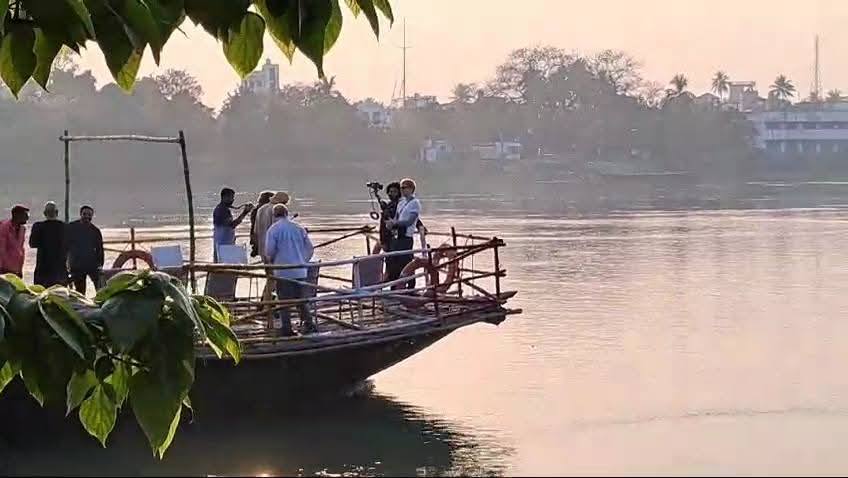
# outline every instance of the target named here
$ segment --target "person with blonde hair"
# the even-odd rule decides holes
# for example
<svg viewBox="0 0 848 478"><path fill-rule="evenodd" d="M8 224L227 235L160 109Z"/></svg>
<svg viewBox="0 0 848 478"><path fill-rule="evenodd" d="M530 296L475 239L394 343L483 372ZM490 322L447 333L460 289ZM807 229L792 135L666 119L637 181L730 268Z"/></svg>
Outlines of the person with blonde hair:
<svg viewBox="0 0 848 478"><path fill-rule="evenodd" d="M46 287L50 287L54 285L66 285L68 280L67 259L66 226L64 222L58 219L59 212L55 202L50 201L45 204L44 211L45 220L33 224L29 240L29 247L37 249L36 264L34 274L34 283Z"/></svg>
<svg viewBox="0 0 848 478"><path fill-rule="evenodd" d="M393 242L392 251L413 250L415 236L421 212L421 204L415 196L416 186L415 181L409 178L405 178L400 183L402 197L399 201L394 219L387 222L387 226L392 232ZM412 252L408 254L398 255L391 263L391 271L387 263L387 279L390 281L398 279L404 267L414 259ZM404 286L413 290L416 284L414 279ZM392 289L399 289L404 287L395 285Z"/></svg>

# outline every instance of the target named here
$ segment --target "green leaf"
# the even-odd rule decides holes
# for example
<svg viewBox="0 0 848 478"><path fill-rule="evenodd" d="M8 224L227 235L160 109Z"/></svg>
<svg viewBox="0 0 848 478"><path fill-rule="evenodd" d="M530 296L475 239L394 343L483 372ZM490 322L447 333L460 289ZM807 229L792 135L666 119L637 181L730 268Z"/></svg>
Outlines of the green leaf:
<svg viewBox="0 0 848 478"><path fill-rule="evenodd" d="M88 344L80 330L67 316L62 309L45 300L38 300L38 308L43 318L50 326L53 330L80 358L84 359Z"/></svg>
<svg viewBox="0 0 848 478"><path fill-rule="evenodd" d="M112 386L115 392L115 403L119 409L124 405L129 393L129 382L131 374L130 366L122 362L115 362L115 367L113 373L104 381Z"/></svg>
<svg viewBox="0 0 848 478"><path fill-rule="evenodd" d="M0 0L0 20L4 19L8 10L9 4L9 0ZM5 21L0 21L0 35L5 31Z"/></svg>
<svg viewBox="0 0 848 478"><path fill-rule="evenodd" d="M0 305L8 305L12 297L18 292L15 286L4 278L0 276Z"/></svg>
<svg viewBox="0 0 848 478"><path fill-rule="evenodd" d="M294 37L297 31L296 25L297 13L296 0L256 0L256 6L260 13L266 21L266 26L273 40L290 62L293 60L293 56L296 50L296 46L294 42Z"/></svg>
<svg viewBox="0 0 848 478"><path fill-rule="evenodd" d="M29 290L29 289L25 282L21 278L14 274L8 273L1 276L0 277L6 282L13 286L16 292L24 292Z"/></svg>
<svg viewBox="0 0 848 478"><path fill-rule="evenodd" d="M326 26L324 34L324 53L326 54L334 46L340 35L343 22L343 16L339 4L339 0L331 0L331 15Z"/></svg>
<svg viewBox="0 0 848 478"><path fill-rule="evenodd" d="M227 31L231 26L236 25L241 21L247 12L251 2L250 0L185 0L185 13L196 24L200 24L205 30L216 38L223 41L227 35Z"/></svg>
<svg viewBox="0 0 848 478"><path fill-rule="evenodd" d="M150 275L151 282L167 297L171 298L178 313L191 321L198 333L205 339L204 327L195 309L188 293L179 281L170 275L159 272L152 272Z"/></svg>
<svg viewBox="0 0 848 478"><path fill-rule="evenodd" d="M370 24L375 36L379 37L380 30L379 21L375 7L375 0L356 0L363 13L364 13Z"/></svg>
<svg viewBox="0 0 848 478"><path fill-rule="evenodd" d="M36 57L33 51L35 40L35 33L30 25L17 23L13 23L7 30L0 44L0 76L13 94L15 98L31 76L36 66Z"/></svg>
<svg viewBox="0 0 848 478"><path fill-rule="evenodd" d="M66 397L67 413L68 415L75 409L88 397L89 393L99 382L94 372L90 369L86 369L82 372L74 371L67 385Z"/></svg>
<svg viewBox="0 0 848 478"><path fill-rule="evenodd" d="M32 75L33 79L43 88L46 90L53 63L62 46L62 41L45 32L43 29L36 29L36 36L34 49L36 57L36 67Z"/></svg>
<svg viewBox="0 0 848 478"><path fill-rule="evenodd" d="M143 281L149 276L149 270L145 269L139 272L120 272L108 280L105 287L101 288L97 293L94 299L96 303L103 303L114 295L127 291L136 291L141 290L144 286Z"/></svg>
<svg viewBox="0 0 848 478"><path fill-rule="evenodd" d="M108 334L111 340L119 352L128 352L155 327L161 314L164 298L160 295L149 293L129 291L113 296L102 305L102 311Z"/></svg>
<svg viewBox="0 0 848 478"><path fill-rule="evenodd" d="M20 371L20 362L7 361L0 369L0 394L4 390L7 385L17 376Z"/></svg>
<svg viewBox="0 0 848 478"><path fill-rule="evenodd" d="M93 25L90 13L83 0L65 0L67 3L73 10L82 23L88 34L92 39L95 35L95 29Z"/></svg>
<svg viewBox="0 0 848 478"><path fill-rule="evenodd" d="M11 323L11 318L8 313L4 306L0 304L0 342L4 342L3 341L5 337L5 333L6 323Z"/></svg>
<svg viewBox="0 0 848 478"><path fill-rule="evenodd" d="M248 12L237 25L229 27L227 38L223 42L223 51L228 61L242 78L251 73L256 67L263 53L263 39L265 28L265 22L262 17L252 12Z"/></svg>
<svg viewBox="0 0 848 478"><path fill-rule="evenodd" d="M223 350L234 359L237 364L241 359L241 348L237 337L233 331L229 328L229 314L222 310L217 308L221 306L213 300L209 299L214 305L203 300L198 301L198 312L202 321L204 322L207 338L207 343L213 350L219 358L223 357Z"/></svg>
<svg viewBox="0 0 848 478"><path fill-rule="evenodd" d="M131 0L123 2L123 8L118 11L119 15L124 22L129 37L137 51L142 51L149 44L156 63L159 64L159 56L164 43L158 26L151 10L144 0Z"/></svg>
<svg viewBox="0 0 848 478"><path fill-rule="evenodd" d="M31 396L43 407L46 399L44 390L42 388L40 382L43 378L37 369L25 363L21 365L20 375L23 380L26 387Z"/></svg>
<svg viewBox="0 0 848 478"><path fill-rule="evenodd" d="M47 299L53 304L61 309L65 314L78 328L88 339L93 339L93 336L86 325L84 320L79 312L71 306L69 299L72 297L78 299L79 294L66 288L53 286L47 293ZM82 302L88 305L89 301L83 297Z"/></svg>
<svg viewBox="0 0 848 478"><path fill-rule="evenodd" d="M361 12L361 9L358 4L357 0L346 0L346 2L350 10L354 16L354 18L358 17Z"/></svg>
<svg viewBox="0 0 848 478"><path fill-rule="evenodd" d="M124 22L116 13L114 9L106 5L105 0L85 0L85 4L89 9L97 41L104 56L108 67L118 85L126 91L130 91L134 84L144 50L137 49L130 38Z"/></svg>
<svg viewBox="0 0 848 478"><path fill-rule="evenodd" d="M146 2L153 16L154 21L159 32L159 36L163 47L167 42L172 34L182 23L186 17L184 0L158 0ZM159 59L159 53L154 50L154 58L158 65Z"/></svg>
<svg viewBox="0 0 848 478"><path fill-rule="evenodd" d="M171 393L167 393L168 387L163 387L161 381L153 374L143 371L139 371L130 378L130 401L134 414L156 455L161 457L172 441L175 430L174 423L178 423L183 397Z"/></svg>
<svg viewBox="0 0 848 478"><path fill-rule="evenodd" d="M117 407L110 397L106 390L107 385L97 385L90 397L85 400L80 407L79 414L80 421L87 432L98 439L105 448L106 440L114 427L117 415Z"/></svg>
<svg viewBox="0 0 848 478"><path fill-rule="evenodd" d="M394 24L394 18L392 8L388 0L374 0L374 4L376 8L380 10L383 14L390 22L390 24Z"/></svg>

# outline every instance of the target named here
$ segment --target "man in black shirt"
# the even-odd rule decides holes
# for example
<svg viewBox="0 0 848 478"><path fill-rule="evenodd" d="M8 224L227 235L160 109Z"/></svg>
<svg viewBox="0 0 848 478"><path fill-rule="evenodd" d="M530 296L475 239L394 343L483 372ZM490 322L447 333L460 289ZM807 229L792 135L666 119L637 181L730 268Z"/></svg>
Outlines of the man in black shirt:
<svg viewBox="0 0 848 478"><path fill-rule="evenodd" d="M65 223L58 219L58 209L55 203L51 201L45 204L44 213L46 220L33 224L29 241L30 247L37 249L37 257L34 275L34 283L46 287L50 287L54 285L66 285L68 280L66 243L65 238Z"/></svg>
<svg viewBox="0 0 848 478"><path fill-rule="evenodd" d="M75 289L82 294L86 294L86 279L90 278L97 289L99 285L100 277L104 261L103 241L101 232L92 222L94 211L91 206L83 206L80 210L80 219L69 224L67 229L68 239L68 253L71 277Z"/></svg>

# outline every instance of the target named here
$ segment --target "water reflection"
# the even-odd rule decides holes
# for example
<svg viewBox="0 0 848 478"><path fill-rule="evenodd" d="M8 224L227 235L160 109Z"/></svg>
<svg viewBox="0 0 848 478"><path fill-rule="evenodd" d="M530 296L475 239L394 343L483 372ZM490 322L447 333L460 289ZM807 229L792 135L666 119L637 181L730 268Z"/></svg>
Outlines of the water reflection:
<svg viewBox="0 0 848 478"><path fill-rule="evenodd" d="M167 476L180 475L206 476L283 475L373 476L456 475L502 475L512 451L491 434L473 431L386 396L371 393L322 404L267 411L240 409L222 415L196 417L194 423L184 425L164 460L160 462L152 457L141 432L130 417L124 417L110 439L108 448L103 449L75 424L54 432L20 436L0 438L0 475L67 475L84 476L149 475Z"/></svg>

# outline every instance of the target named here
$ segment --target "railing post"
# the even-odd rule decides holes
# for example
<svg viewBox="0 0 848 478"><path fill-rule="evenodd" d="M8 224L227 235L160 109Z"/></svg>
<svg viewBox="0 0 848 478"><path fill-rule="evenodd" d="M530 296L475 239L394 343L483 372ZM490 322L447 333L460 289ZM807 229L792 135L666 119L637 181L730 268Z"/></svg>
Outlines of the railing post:
<svg viewBox="0 0 848 478"><path fill-rule="evenodd" d="M136 251L136 245L135 228L131 226L130 231L130 239L131 251L134 252ZM133 254L132 264L133 262L133 269L137 271L137 260Z"/></svg>
<svg viewBox="0 0 848 478"><path fill-rule="evenodd" d="M499 246L500 242L498 237L493 238L494 250L494 256L495 278L495 282L496 296L500 302L501 296L500 271L499 250Z"/></svg>
<svg viewBox="0 0 848 478"><path fill-rule="evenodd" d="M63 142L64 144L64 164L65 184L64 207L65 222L68 223L70 219L70 188L69 145L70 140L68 138L69 130L64 130Z"/></svg>
<svg viewBox="0 0 848 478"><path fill-rule="evenodd" d="M457 264L458 274L457 283L458 289L458 293L459 297L463 297L462 280L462 276L463 272L461 267L464 260ZM453 247L456 248L458 245L456 231L455 227L451 226L451 232ZM454 251L458 254L455 248Z"/></svg>
<svg viewBox="0 0 848 478"><path fill-rule="evenodd" d="M438 292L436 288L437 283L431 281L429 285L432 289L433 293L433 300L436 317L441 320L441 316L439 306L438 296ZM434 267L432 253L432 249L428 247L427 249L428 263L428 272L434 270ZM436 268L436 277L439 278L439 273ZM425 278L425 284L429 277L429 273ZM443 321L441 325L444 325Z"/></svg>

